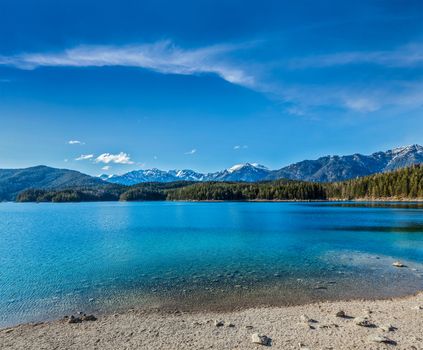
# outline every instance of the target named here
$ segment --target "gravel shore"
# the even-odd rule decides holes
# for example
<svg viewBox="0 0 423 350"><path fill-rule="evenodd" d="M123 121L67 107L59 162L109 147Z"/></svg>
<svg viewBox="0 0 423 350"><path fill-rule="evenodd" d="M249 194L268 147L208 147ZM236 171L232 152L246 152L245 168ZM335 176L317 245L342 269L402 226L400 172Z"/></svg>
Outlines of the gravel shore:
<svg viewBox="0 0 423 350"><path fill-rule="evenodd" d="M77 323L69 323L69 318L46 323L26 324L0 330L0 349L114 349L264 349L268 347L276 349L407 349L423 349L423 293L412 296L387 300L326 302L292 307L264 307L224 313L208 312L183 313L178 311L172 312L147 312L132 310L119 314L101 316L95 321L87 319Z"/></svg>

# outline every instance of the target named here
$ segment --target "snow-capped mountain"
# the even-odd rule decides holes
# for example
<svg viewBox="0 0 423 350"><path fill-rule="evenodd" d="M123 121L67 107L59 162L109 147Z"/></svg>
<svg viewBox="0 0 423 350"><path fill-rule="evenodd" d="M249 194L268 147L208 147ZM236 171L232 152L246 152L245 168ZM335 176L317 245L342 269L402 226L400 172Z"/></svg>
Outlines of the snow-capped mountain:
<svg viewBox="0 0 423 350"><path fill-rule="evenodd" d="M168 173L176 178L176 180L193 181L204 181L205 179L205 175L201 173L196 172L192 170L186 169L182 170L170 170Z"/></svg>
<svg viewBox="0 0 423 350"><path fill-rule="evenodd" d="M423 147L419 145L411 145L382 152L377 152L370 155L357 154L344 156L327 156L312 160L305 160L282 168L278 170L270 170L264 166L256 163L247 163L237 164L225 170L206 174L187 169L183 170L172 170L166 171L155 169L134 171L121 175L103 175L99 177L108 182L129 185L145 182L201 181L238 181L251 182L280 179L280 178L324 182L339 181L377 173L389 171L415 164L423 163Z"/></svg>
<svg viewBox="0 0 423 350"><path fill-rule="evenodd" d="M243 164L238 164L230 168L218 172L205 174L196 172L188 169L163 171L158 169L142 170L131 171L131 172L121 175L115 175L109 176L105 175L101 175L100 178L108 182L116 183L126 185L132 185L144 182L162 182L185 181L242 181L251 182L258 181L270 174L270 170L263 166L255 163L247 163Z"/></svg>
<svg viewBox="0 0 423 350"><path fill-rule="evenodd" d="M207 174L208 181L236 181L253 182L260 181L272 173L269 169L264 166L260 165L256 163L245 163L241 164L237 164L229 168L219 172Z"/></svg>
<svg viewBox="0 0 423 350"><path fill-rule="evenodd" d="M189 181L202 181L204 175L195 172L191 170L175 170L165 171L154 168L155 169L142 170L138 170L132 171L122 175L112 175L106 179L107 182L116 183L126 185L132 185L145 182L171 182L180 180Z"/></svg>
<svg viewBox="0 0 423 350"><path fill-rule="evenodd" d="M267 179L272 180L281 178L322 182L328 182L339 181L384 172L390 171L415 164L423 163L423 147L419 145L412 145L381 152L377 152L370 155L365 155L357 154L345 156L328 156L322 157L316 160L305 160L288 166L273 172Z"/></svg>
<svg viewBox="0 0 423 350"><path fill-rule="evenodd" d="M411 164L414 164L423 162L423 147L419 145L411 145L409 146L401 147L393 149L392 151L388 151L392 157L388 163L385 167L384 171L388 171L407 166Z"/></svg>

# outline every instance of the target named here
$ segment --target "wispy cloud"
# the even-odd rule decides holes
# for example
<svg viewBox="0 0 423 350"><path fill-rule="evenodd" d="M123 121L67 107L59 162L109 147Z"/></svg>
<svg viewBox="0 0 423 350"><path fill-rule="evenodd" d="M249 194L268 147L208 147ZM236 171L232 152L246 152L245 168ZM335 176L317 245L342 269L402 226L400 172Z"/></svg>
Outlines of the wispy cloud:
<svg viewBox="0 0 423 350"><path fill-rule="evenodd" d="M196 153L198 151L195 149L193 149L189 151L184 153L186 155L192 155Z"/></svg>
<svg viewBox="0 0 423 350"><path fill-rule="evenodd" d="M88 160L93 158L95 156L92 154L83 154L78 157L74 159L78 161L83 160Z"/></svg>
<svg viewBox="0 0 423 350"><path fill-rule="evenodd" d="M109 165L107 165L101 168L101 169L105 171L107 171L111 169L111 166Z"/></svg>
<svg viewBox="0 0 423 350"><path fill-rule="evenodd" d="M232 148L235 150L247 149L248 147L248 145L236 145Z"/></svg>
<svg viewBox="0 0 423 350"><path fill-rule="evenodd" d="M414 107L423 104L423 97L419 75L415 76L413 84L408 84L410 75L405 76L404 81L389 81L392 75L372 76L372 71L366 71L366 81L357 81L353 84L347 75L333 82L316 80L312 74L308 77L301 73L301 79L285 81L284 72L288 72L287 77L291 76L298 69L330 69L342 66L357 64L375 64L388 71L393 68L398 69L423 68L423 43L418 42L387 50L369 51L337 52L303 57L276 59L270 64L264 60L253 62L242 58L254 56L240 54L241 50L257 49L256 44L221 44L195 48L183 48L168 40L150 43L120 46L107 45L103 46L91 45L80 46L56 52L26 53L9 56L0 56L0 65L7 65L22 69L35 69L39 67L99 67L114 66L137 67L163 74L193 75L214 74L233 84L243 86L264 94L271 99L289 104L286 110L290 115L305 117L314 107L329 106L357 112L373 112L385 107L398 106ZM352 74L348 72L336 74ZM191 151L185 154L195 154Z"/></svg>
<svg viewBox="0 0 423 350"><path fill-rule="evenodd" d="M77 140L72 140L68 141L68 144L73 145L84 145L85 143L81 141Z"/></svg>
<svg viewBox="0 0 423 350"><path fill-rule="evenodd" d="M120 164L134 164L134 163L130 158L130 157L127 153L121 152L117 154L105 153L104 153L98 156L95 160L96 163L103 163L107 164L111 163Z"/></svg>
<svg viewBox="0 0 423 350"><path fill-rule="evenodd" d="M390 50L370 51L361 51L343 52L319 55L315 55L307 57L299 58L293 60L289 63L291 68L316 68L329 67L341 65L358 64L373 64L390 67L413 67L423 65L423 44L419 43L415 43Z"/></svg>
<svg viewBox="0 0 423 350"><path fill-rule="evenodd" d="M54 53L28 53L11 56L0 56L0 65L8 65L23 69L31 70L40 67L95 67L116 66L139 67L165 74L193 75L198 74L214 74L231 83L249 87L254 86L254 77L225 59L225 54L235 51L240 46L232 45L215 45L201 48L183 49L175 45L172 41L167 40L148 44L119 46L81 46Z"/></svg>

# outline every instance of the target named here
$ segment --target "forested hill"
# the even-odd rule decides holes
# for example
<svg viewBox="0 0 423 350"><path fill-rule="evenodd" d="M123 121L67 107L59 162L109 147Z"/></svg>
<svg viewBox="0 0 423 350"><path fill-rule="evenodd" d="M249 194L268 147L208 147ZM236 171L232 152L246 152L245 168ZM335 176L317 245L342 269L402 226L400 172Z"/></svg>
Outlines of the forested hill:
<svg viewBox="0 0 423 350"><path fill-rule="evenodd" d="M379 200L385 199L390 200L406 200L423 199L423 165L418 165L387 173L379 174L341 182L331 183L320 183L286 180L280 180L268 182L253 183L239 182L188 182L182 181L170 183L144 183L129 187L120 186L112 187L101 186L86 188L78 188L62 190L27 190L20 193L16 200L22 202L52 202L119 200L125 201L180 200L191 200L196 201L219 200L243 201L254 200L352 200L356 199Z"/></svg>
<svg viewBox="0 0 423 350"><path fill-rule="evenodd" d="M421 164L386 173L372 175L352 180L333 183L329 183L325 185L327 198L352 199L423 199L423 164Z"/></svg>
<svg viewBox="0 0 423 350"><path fill-rule="evenodd" d="M52 190L81 187L88 188L110 187L110 185L104 186L106 184L101 180L73 170L52 168L45 166L38 166L22 169L0 169L0 201L9 201L14 200L19 192L32 188L39 189L45 189Z"/></svg>

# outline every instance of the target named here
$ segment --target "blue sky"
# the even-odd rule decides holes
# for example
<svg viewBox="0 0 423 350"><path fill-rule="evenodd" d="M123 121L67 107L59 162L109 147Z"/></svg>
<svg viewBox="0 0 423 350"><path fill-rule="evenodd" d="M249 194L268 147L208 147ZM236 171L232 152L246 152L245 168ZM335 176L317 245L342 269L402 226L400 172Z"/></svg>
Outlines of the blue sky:
<svg viewBox="0 0 423 350"><path fill-rule="evenodd" d="M76 169L90 174L121 173L135 169L156 167L164 169L189 168L200 171L216 171L240 162L257 162L272 168L279 168L292 162L332 154L370 153L403 145L423 142L423 2L419 1L155 1L1 0L0 6L0 168L23 167L41 164Z"/></svg>

